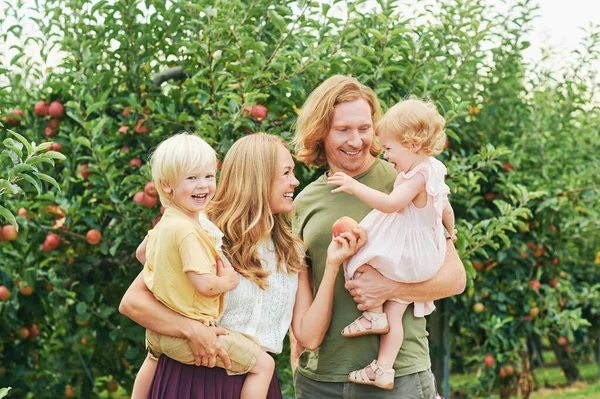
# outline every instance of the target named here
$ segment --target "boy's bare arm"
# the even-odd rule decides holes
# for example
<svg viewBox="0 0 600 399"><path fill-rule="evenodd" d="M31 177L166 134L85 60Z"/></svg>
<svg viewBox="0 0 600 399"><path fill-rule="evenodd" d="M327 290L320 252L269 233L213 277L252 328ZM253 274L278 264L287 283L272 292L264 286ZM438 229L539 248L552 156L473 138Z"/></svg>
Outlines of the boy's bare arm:
<svg viewBox="0 0 600 399"><path fill-rule="evenodd" d="M194 272L187 272L186 274L198 292L206 296L213 296L221 294L231 290L239 284L239 280L236 273L233 268L224 266L221 260L217 258L217 274L198 274Z"/></svg>

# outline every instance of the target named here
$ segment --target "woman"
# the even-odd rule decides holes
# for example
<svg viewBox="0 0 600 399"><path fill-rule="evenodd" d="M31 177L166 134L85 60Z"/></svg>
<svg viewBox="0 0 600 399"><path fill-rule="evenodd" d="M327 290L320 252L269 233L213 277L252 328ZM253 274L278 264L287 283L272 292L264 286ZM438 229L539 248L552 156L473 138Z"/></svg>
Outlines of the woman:
<svg viewBox="0 0 600 399"><path fill-rule="evenodd" d="M223 250L241 277L239 286L227 294L224 315L221 321L223 326L255 337L267 351L277 353L281 351L284 337L290 325L298 342L306 348L316 349L322 341L330 321L335 280L342 262L357 251L366 240L363 230L343 234L341 239L333 239L329 247L326 271L314 301L304 260L304 248L300 240L292 234L287 221L287 214L292 211L293 192L299 183L293 174L294 163L286 144L280 137L258 133L240 139L230 149L223 162L219 187L206 211L208 218L224 232ZM197 365L206 367L185 366L162 355L148 398L209 398L213 399L238 398L244 376L227 376L225 370L214 367L216 355L228 364L228 356L218 345L216 336L225 332L219 327L207 327L173 312L155 300L139 275L125 294L120 307L121 312L148 329L164 334L188 339L193 352L197 355ZM282 398L278 382L274 375L269 392L269 398Z"/></svg>

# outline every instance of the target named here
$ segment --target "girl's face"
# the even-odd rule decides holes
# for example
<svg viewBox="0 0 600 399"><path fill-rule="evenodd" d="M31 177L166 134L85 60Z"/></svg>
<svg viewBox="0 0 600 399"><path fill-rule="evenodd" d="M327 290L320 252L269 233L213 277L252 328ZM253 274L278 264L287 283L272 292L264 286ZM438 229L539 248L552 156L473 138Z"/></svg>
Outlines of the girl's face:
<svg viewBox="0 0 600 399"><path fill-rule="evenodd" d="M293 209L293 199L294 189L299 185L299 181L294 177L294 162L288 149L282 145L279 145L275 179L272 184L271 195L270 193L269 204L272 214L290 213Z"/></svg>
<svg viewBox="0 0 600 399"><path fill-rule="evenodd" d="M216 188L216 165L210 164L204 167L198 167L188 171L180 178L179 178L174 186L163 185L164 191L172 194L172 205L182 211L191 218L196 219L199 213L204 210L214 195Z"/></svg>
<svg viewBox="0 0 600 399"><path fill-rule="evenodd" d="M384 159L393 164L395 169L398 173L403 172L407 172L420 161L422 157L417 154L418 149L411 149L404 146L397 141L383 135L380 136L380 141L384 149Z"/></svg>

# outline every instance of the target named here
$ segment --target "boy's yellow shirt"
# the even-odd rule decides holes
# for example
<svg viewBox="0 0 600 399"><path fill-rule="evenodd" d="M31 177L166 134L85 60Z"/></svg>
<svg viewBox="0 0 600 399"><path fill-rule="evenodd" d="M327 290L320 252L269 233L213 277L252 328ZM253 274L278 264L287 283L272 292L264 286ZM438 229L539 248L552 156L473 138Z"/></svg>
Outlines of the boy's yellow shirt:
<svg viewBox="0 0 600 399"><path fill-rule="evenodd" d="M214 323L220 316L223 309L223 295L208 297L201 294L196 290L185 272L194 272L198 274L216 274L216 259L218 255L213 238L196 222L176 208L168 207L165 211L160 222L148 234L146 254L146 261L143 272L144 281L150 290L158 300L174 311L187 317L207 323Z"/></svg>

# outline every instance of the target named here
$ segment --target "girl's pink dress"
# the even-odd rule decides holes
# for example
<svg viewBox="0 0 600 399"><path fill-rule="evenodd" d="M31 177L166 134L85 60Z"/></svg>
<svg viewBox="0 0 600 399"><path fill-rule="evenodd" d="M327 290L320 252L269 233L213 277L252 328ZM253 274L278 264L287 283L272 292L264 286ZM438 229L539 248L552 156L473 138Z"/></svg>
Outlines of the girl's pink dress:
<svg viewBox="0 0 600 399"><path fill-rule="evenodd" d="M444 261L446 249L446 242L442 221L442 212L448 201L449 188L444 182L446 167L435 158L429 158L407 173L401 172L394 183L394 188L418 174L422 174L425 178L428 197L427 204L422 208L417 208L412 202L399 212L389 214L376 210L371 211L359 224L366 229L368 241L345 265L345 276L347 280L351 279L357 269L362 265L368 263L389 279L405 283L415 283L427 280L435 275ZM433 302L414 303L414 315L419 318L429 314L435 309ZM410 303L397 299L393 299L401 303Z"/></svg>

